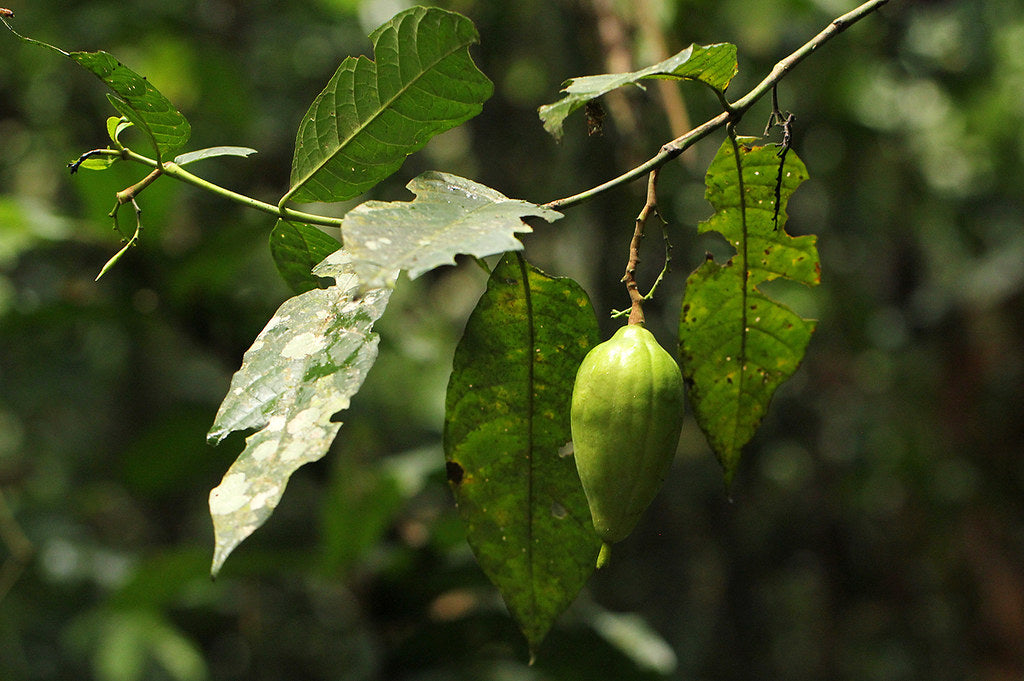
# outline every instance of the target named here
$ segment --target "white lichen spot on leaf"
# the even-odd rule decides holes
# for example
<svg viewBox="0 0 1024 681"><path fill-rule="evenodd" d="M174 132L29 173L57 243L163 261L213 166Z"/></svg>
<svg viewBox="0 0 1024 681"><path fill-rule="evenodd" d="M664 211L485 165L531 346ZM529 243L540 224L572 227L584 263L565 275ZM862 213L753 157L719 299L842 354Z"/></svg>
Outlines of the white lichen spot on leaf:
<svg viewBox="0 0 1024 681"><path fill-rule="evenodd" d="M246 477L243 473L234 473L224 477L221 484L211 491L209 503L212 515L222 515L234 512L244 506L248 501L248 483Z"/></svg>
<svg viewBox="0 0 1024 681"><path fill-rule="evenodd" d="M252 452L252 458L256 461L261 462L265 462L273 458L276 453L278 447L276 442L272 441L266 441L254 448Z"/></svg>
<svg viewBox="0 0 1024 681"><path fill-rule="evenodd" d="M323 349L327 343L325 338L321 335L315 334L311 332L305 332L297 335L288 342L281 350L281 356L288 359L303 359L308 358Z"/></svg>

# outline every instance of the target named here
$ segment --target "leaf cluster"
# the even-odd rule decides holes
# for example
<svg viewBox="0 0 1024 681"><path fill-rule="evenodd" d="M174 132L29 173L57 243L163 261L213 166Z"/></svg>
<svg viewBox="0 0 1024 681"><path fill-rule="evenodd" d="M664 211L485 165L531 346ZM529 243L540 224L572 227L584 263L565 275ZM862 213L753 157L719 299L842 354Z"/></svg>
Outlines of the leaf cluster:
<svg viewBox="0 0 1024 681"><path fill-rule="evenodd" d="M208 435L214 443L237 431L249 432L244 449L209 496L216 543L212 572L216 574L234 549L272 516L294 471L326 454L341 428L341 419L377 358L379 335L372 328L383 315L401 272L412 279L465 255L481 258L502 253L456 349L446 403L444 442L446 469L473 552L535 650L590 576L599 545L571 457L568 411L572 379L585 353L598 342L598 321L587 295L577 283L543 273L525 260L517 235L532 231L524 217L553 221L563 217L550 206L512 198L477 182L439 171L424 172L408 183L414 201L364 202L337 220L298 211L297 204L335 203L359 197L391 175L432 138L478 115L494 87L475 65L469 50L480 38L468 18L442 9L417 7L400 13L371 34L375 58L346 58L303 117L297 133L288 189L275 206L231 194L181 168L202 159L253 154L252 149L221 146L176 155L192 134L189 122L147 81L106 53L68 53L28 38L71 59L104 81L119 117L107 124L113 147L86 153L72 168L103 169L118 161L136 161L154 168L147 179L118 194L118 205L133 203L150 182L166 174L279 216L271 235L271 251L280 272L295 294L277 310L245 355ZM568 115L611 91L653 79L700 82L716 94L731 132L706 172L706 196L715 212L697 231L721 233L735 253L722 265L709 258L689 276L680 316L678 351L696 418L730 481L776 390L798 367L815 326L769 296L760 286L779 278L816 285L820 269L813 235L793 238L785 233L785 205L807 174L797 155L737 138L733 125L746 108L730 106L724 93L738 70L734 45L692 46L657 64L634 72L574 78L564 82L565 97L538 110L545 128L558 139ZM120 137L128 125L141 132L154 153L151 159L126 148ZM141 220L135 233L104 271L138 240ZM680 142L658 164L686 148Z"/></svg>

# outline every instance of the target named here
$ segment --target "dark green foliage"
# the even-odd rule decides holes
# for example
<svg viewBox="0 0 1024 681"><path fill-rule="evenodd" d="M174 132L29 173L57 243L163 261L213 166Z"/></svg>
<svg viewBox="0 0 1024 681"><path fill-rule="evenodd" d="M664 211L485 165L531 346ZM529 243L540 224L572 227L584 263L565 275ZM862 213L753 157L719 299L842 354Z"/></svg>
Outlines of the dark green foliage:
<svg viewBox="0 0 1024 681"><path fill-rule="evenodd" d="M473 262L400 281L379 330L381 359L354 400L331 456L297 471L278 510L211 583L208 493L243 446L239 435L212 449L200 443L244 351L288 294L266 248L272 219L171 181L159 181L144 194L142 240L96 285L91 280L119 242L106 217L114 194L145 175L126 163L69 178L63 165L102 142L110 106L93 77L47 52L7 41L0 70L0 483L4 528L19 527L36 551L19 573L5 533L0 568L17 578L0 603L0 677L7 679L389 679L828 679L1021 677L1020 628L1006 604L1020 601L1021 433L1020 209L1019 11L1010 3L893 3L807 59L778 88L782 106L797 113L792 144L815 176L791 199L788 230L818 233L823 273L820 287L765 283L764 294L818 324L801 366L777 393L725 496L719 467L693 420L687 419L675 468L648 517L554 626L530 670L516 627L470 553L444 477L440 413L450 355L484 283ZM209 180L273 202L287 190L296 125L341 59L370 50L358 3L64 3L38 0L15 5L17 29L60 44L108 49L159 88L193 122L195 145L252 144L260 155L195 165ZM675 136L661 119L659 82L625 90L640 126L629 128L610 105L603 137L587 138L580 115L566 119L562 144L554 144L535 116L567 76L609 71L590 5L531 1L441 3L470 17L483 35L473 59L496 85L480 116L433 140L365 198L394 201L411 178L434 168L452 171L538 204L605 181ZM645 52L660 34L670 54L688 43L729 39L741 47L742 74L732 94L770 71L773 61L832 20L820 4L783 0L767 3L663 3L653 29L630 26L637 68L664 56ZM520 237L532 261L584 283L601 316L624 301L619 278L641 194L624 186ZM662 172L658 208L669 221L675 271L647 310L649 323L666 342L677 325L685 274L713 255L716 268L735 254L716 235L692 233L710 212L700 186L721 137L714 136ZM681 87L693 122L722 111L706 88ZM767 107L747 111L739 130L759 134ZM646 241L641 276L659 267ZM144 130L120 136L145 151Z"/></svg>
<svg viewBox="0 0 1024 681"><path fill-rule="evenodd" d="M397 170L408 156L421 148L434 136L478 114L494 86L475 66L467 48L480 40L474 25L463 16L433 8L416 7L401 13L372 33L376 62L363 57L347 57L321 94L317 97L299 126L287 200L332 202L358 197Z"/></svg>
<svg viewBox="0 0 1024 681"><path fill-rule="evenodd" d="M270 236L270 250L279 273L296 295L315 288L321 288L325 286L323 278L315 276L312 272L313 268L341 246L339 242L315 226L278 220Z"/></svg>
<svg viewBox="0 0 1024 681"><path fill-rule="evenodd" d="M593 570L599 546L572 457L567 455L570 441L569 410L573 378L584 355L597 340L597 325L587 294L571 280L551 278L525 263L521 257L509 254L498 263L457 347L447 395L444 439L447 472L470 543L483 570L496 585L534 650L539 646L555 619L573 600Z"/></svg>
<svg viewBox="0 0 1024 681"><path fill-rule="evenodd" d="M761 286L780 278L812 286L820 281L820 265L813 235L794 238L785 233L786 205L793 191L808 177L805 167L793 152L788 153L780 175L780 156L775 146L747 147L726 139L708 170L706 196L717 212L698 227L700 232L715 231L722 235L736 254L720 265L709 258L687 279L679 330L680 356L696 418L724 469L727 483L732 480L739 462L741 449L754 435L777 388L794 373L802 359L815 325L766 295ZM742 166L742 182L738 181L738 167Z"/></svg>

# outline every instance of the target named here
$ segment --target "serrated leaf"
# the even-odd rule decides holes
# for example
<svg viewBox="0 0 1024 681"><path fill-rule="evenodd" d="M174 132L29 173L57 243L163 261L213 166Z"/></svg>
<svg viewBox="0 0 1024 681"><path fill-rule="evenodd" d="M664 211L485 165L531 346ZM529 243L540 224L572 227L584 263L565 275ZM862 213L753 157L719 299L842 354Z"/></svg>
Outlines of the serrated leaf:
<svg viewBox="0 0 1024 681"><path fill-rule="evenodd" d="M539 114L545 129L557 139L563 136L563 122L571 113L591 100L623 86L634 85L642 87L640 81L647 79L686 79L701 82L719 92L723 93L738 70L735 45L726 43L705 46L693 45L661 62L634 72L588 76L569 79L563 84L562 91L568 94L557 102L539 107Z"/></svg>
<svg viewBox="0 0 1024 681"><path fill-rule="evenodd" d="M413 179L406 187L417 197L411 202L367 202L346 213L342 226L343 239L354 260L358 276L372 286L393 279L400 270L406 270L411 279L441 265L455 264L455 254L468 254L480 257L523 248L513 234L532 231L520 218L527 216L540 217L550 222L562 217L560 213L525 201L510 199L496 190L463 178L430 170Z"/></svg>
<svg viewBox="0 0 1024 681"><path fill-rule="evenodd" d="M475 66L467 48L480 39L472 22L458 14L435 8L414 7L398 14L371 34L376 62L363 57L347 57L307 112L299 127L291 175L291 188L282 201L335 202L357 197L396 171L408 156L423 147L432 137L477 115L493 90L493 84Z"/></svg>
<svg viewBox="0 0 1024 681"><path fill-rule="evenodd" d="M204 159L226 156L247 157L258 152L254 149L246 147L232 146L216 146L185 153L175 157L174 161L177 165L182 166Z"/></svg>
<svg viewBox="0 0 1024 681"><path fill-rule="evenodd" d="M679 335L681 363L696 418L724 468L726 481L730 482L738 465L741 449L757 431L776 388L793 374L802 359L815 325L763 293L758 287L779 277L812 286L820 281L820 265L813 235L791 237L784 231L786 202L807 175L806 168L791 149L785 156L785 165L780 176L778 148L773 146L755 147L739 146L745 200L741 203L735 153L731 141L726 139L709 168L706 179L706 197L716 210L713 216L699 226L699 232L719 231L737 253L723 266L709 259L689 277L684 295Z"/></svg>
<svg viewBox="0 0 1024 681"><path fill-rule="evenodd" d="M270 250L279 273L294 293L298 294L316 288L324 288L324 279L311 273L314 267L342 246L338 241L314 226L306 224L279 220L270 236Z"/></svg>
<svg viewBox="0 0 1024 681"><path fill-rule="evenodd" d="M519 255L508 254L495 267L485 292L471 316L456 351L447 395L444 440L448 476L467 530L467 539L487 577L495 584L534 651L560 613L569 606L593 570L600 545L572 457L567 455L570 438L569 409L573 380L584 355L598 340L597 321L586 293L572 280L549 277L524 262Z"/></svg>
<svg viewBox="0 0 1024 681"><path fill-rule="evenodd" d="M367 289L356 279L345 251L337 251L314 270L317 275L335 278L335 285L326 289L315 289L291 298L281 306L246 353L207 437L217 443L233 431L261 428L246 439L246 447L210 495L210 508L214 525L216 546L211 571L215 576L230 553L272 514L292 473L302 465L323 457L341 425L333 416L347 408L377 356L378 336L370 330L387 305L391 288Z"/></svg>

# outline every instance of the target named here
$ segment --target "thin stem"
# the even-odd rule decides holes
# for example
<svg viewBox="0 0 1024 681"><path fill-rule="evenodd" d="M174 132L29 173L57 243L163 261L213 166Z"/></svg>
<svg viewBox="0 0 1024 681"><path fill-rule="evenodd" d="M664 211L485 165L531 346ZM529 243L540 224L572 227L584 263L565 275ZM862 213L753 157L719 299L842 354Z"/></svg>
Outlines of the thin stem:
<svg viewBox="0 0 1024 681"><path fill-rule="evenodd" d="M628 324L643 324L644 316L642 305L644 297L639 291L635 276L636 270L640 262L639 251L641 242L645 235L645 225L652 212L657 213L657 200L656 189L659 170L655 169L650 174L648 184L646 201L644 206L636 218L634 234L631 240L629 252L629 257L624 276L621 281L625 283L631 302Z"/></svg>
<svg viewBox="0 0 1024 681"><path fill-rule="evenodd" d="M744 113L777 84L789 71L820 46L872 12L887 4L890 0L869 0L850 12L837 18L808 42L775 65L769 75L739 100L731 104L720 94L723 112L664 145L654 157L613 179L580 193L543 204L548 208L559 210L581 203L616 187L633 181L660 168L700 140L729 123L738 122ZM343 219L298 211L279 205L273 205L222 187L191 173L175 163L158 161L124 148L90 151L71 166L73 171L87 158L94 156L108 156L134 161L161 171L146 178L150 182L159 174L169 176L245 206L288 220L329 227L340 228ZM44 43L39 43L66 55L67 53ZM6 17L0 17L6 25ZM39 41L22 38L35 43ZM289 194L280 203L285 203Z"/></svg>
<svg viewBox="0 0 1024 681"><path fill-rule="evenodd" d="M631 182L671 161L692 145L730 122L738 122L745 112L774 87L791 70L805 58L825 43L863 18L889 2L889 0L869 0L851 11L833 20L829 25L801 47L777 63L763 80L737 101L730 104L723 99L725 111L661 147L658 154L644 163L609 181L580 193L543 204L548 208L559 210L581 203L616 187Z"/></svg>
<svg viewBox="0 0 1024 681"><path fill-rule="evenodd" d="M223 198L286 220L292 220L309 224L340 228L342 219L299 211L270 204L220 186L191 173L173 162L166 162L160 165L153 159L127 149L123 152L110 149L111 154L155 168L162 168L162 174L213 193Z"/></svg>
<svg viewBox="0 0 1024 681"><path fill-rule="evenodd" d="M131 202L135 202L136 197L159 177L164 173L163 167L156 167L153 171L139 182L116 194L117 202L118 206Z"/></svg>

